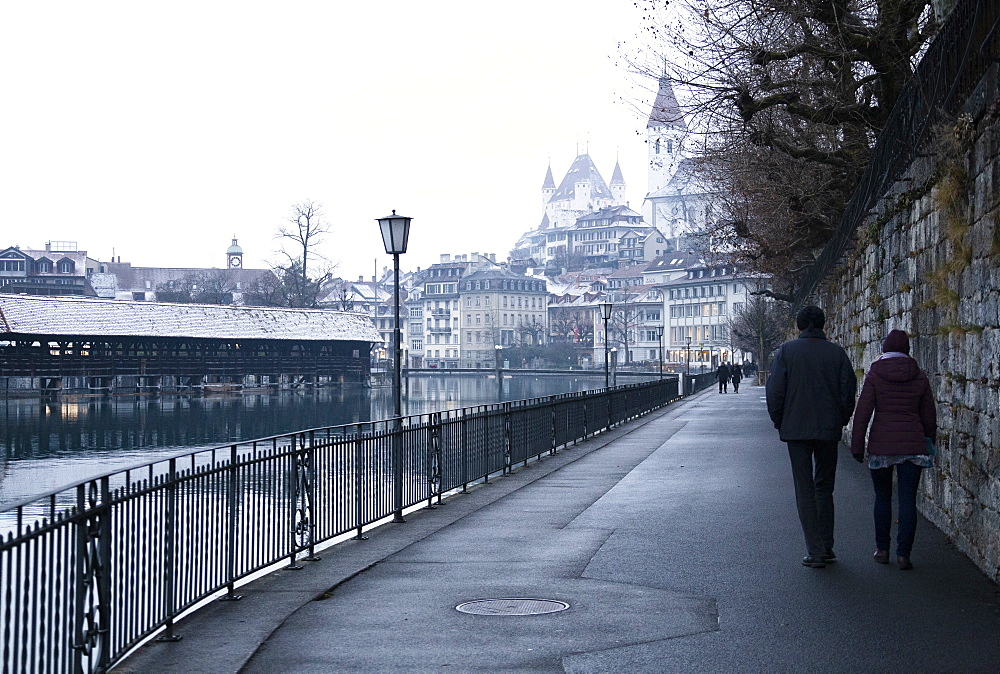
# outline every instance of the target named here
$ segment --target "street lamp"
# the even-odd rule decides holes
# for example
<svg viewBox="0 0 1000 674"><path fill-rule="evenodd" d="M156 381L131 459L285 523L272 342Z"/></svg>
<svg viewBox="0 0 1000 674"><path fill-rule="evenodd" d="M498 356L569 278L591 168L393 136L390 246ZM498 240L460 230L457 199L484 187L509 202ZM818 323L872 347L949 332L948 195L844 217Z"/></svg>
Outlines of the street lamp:
<svg viewBox="0 0 1000 674"><path fill-rule="evenodd" d="M604 346L605 356L605 387L609 389L610 383L609 356L608 329L608 322L612 316L613 304L610 302L601 302L599 305L604 324L605 342Z"/></svg>
<svg viewBox="0 0 1000 674"><path fill-rule="evenodd" d="M663 326L657 326L656 331L658 340L659 348L659 378L662 379L663 377L663 334L664 330Z"/></svg>
<svg viewBox="0 0 1000 674"><path fill-rule="evenodd" d="M498 402L503 402L503 384L502 361L502 353L503 345L495 344L495 369L498 388Z"/></svg>
<svg viewBox="0 0 1000 674"><path fill-rule="evenodd" d="M386 253L393 255L394 275L394 332L393 336L394 376L394 427L392 452L394 485L394 522L405 522L401 512L403 508L402 431L401 370L400 293L399 272L399 255L406 252L410 225L412 218L397 215L394 209L391 215L377 219L381 232Z"/></svg>
<svg viewBox="0 0 1000 674"><path fill-rule="evenodd" d="M692 341L690 336L686 336L685 340L686 342L686 376L690 376L690 353L691 341Z"/></svg>

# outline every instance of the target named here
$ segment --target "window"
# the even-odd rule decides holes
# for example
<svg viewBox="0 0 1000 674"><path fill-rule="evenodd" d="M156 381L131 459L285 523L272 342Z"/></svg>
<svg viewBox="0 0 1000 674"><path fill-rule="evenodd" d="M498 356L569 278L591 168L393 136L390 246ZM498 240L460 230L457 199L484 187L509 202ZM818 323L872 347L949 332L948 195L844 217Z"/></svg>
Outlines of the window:
<svg viewBox="0 0 1000 674"><path fill-rule="evenodd" d="M411 349L414 350L418 350L418 351L423 349L423 340L411 340Z"/></svg>
<svg viewBox="0 0 1000 674"><path fill-rule="evenodd" d="M12 272L19 271L23 272L25 269L24 259L9 260L0 260L0 271L5 271Z"/></svg>
<svg viewBox="0 0 1000 674"><path fill-rule="evenodd" d="M62 258L57 264L58 271L61 273L71 273L75 270L75 265L73 261L67 258Z"/></svg>

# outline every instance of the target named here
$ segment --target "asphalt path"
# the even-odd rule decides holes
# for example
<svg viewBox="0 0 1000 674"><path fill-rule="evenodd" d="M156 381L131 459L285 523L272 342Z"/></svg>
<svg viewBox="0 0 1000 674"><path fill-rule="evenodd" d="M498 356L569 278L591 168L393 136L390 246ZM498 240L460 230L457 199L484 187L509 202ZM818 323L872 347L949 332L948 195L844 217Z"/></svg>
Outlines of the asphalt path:
<svg viewBox="0 0 1000 674"><path fill-rule="evenodd" d="M800 565L806 551L796 515L787 452L766 416L763 388L744 384L739 394L708 391L592 438L432 509L412 513L405 524L387 525L369 533L369 541L340 543L301 572L281 571L244 588L242 602L216 603L177 625L182 642L149 644L117 671L249 672L432 671L651 672L1000 672L1000 590L927 521L919 520L911 572L873 563L872 496L868 471L842 452L836 490L838 563L817 570ZM543 599L568 605L567 610L539 615L471 615L455 609L467 601L503 598Z"/></svg>

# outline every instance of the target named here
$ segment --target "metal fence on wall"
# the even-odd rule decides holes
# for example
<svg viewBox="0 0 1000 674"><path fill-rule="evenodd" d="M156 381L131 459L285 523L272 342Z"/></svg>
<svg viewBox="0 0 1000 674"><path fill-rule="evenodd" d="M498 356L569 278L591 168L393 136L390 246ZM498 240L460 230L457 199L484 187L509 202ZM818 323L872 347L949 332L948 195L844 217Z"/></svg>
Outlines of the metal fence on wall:
<svg viewBox="0 0 1000 674"><path fill-rule="evenodd" d="M0 543L0 620L3 672L102 672L158 630L166 640L175 638L173 624L178 615L216 594L235 599L235 583L286 559L292 569L314 557L317 544L355 533L404 509L433 501L496 474L668 404L679 397L677 378L621 387L407 417L400 424L386 421L309 430L193 453L100 477L5 510L0 519L7 532ZM402 446L400 466L393 462L393 448Z"/></svg>
<svg viewBox="0 0 1000 674"><path fill-rule="evenodd" d="M795 307L803 306L829 272L836 266L854 239L856 229L914 160L930 137L933 126L942 120L958 114L990 66L997 61L1000 39L1000 3L995 0L959 0L915 69L913 77L899 97L877 139L864 174L842 217L832 238L803 279L796 296Z"/></svg>

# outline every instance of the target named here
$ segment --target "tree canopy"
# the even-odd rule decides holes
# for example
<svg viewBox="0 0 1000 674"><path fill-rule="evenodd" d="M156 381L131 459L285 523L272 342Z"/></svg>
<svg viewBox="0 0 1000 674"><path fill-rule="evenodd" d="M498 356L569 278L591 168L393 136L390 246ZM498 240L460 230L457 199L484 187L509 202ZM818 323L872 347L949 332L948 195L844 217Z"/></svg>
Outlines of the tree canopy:
<svg viewBox="0 0 1000 674"><path fill-rule="evenodd" d="M939 22L929 0L683 0L667 3L645 1L644 43L630 53L629 65L651 78L666 77L684 99L697 150L706 160L698 163L718 196L719 216L701 233L712 238L713 248L747 269L769 275L782 293L793 293L800 275L809 268L830 238L866 166L874 142Z"/></svg>

